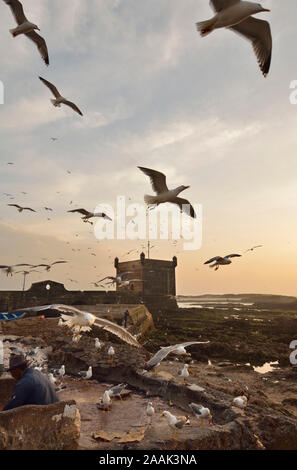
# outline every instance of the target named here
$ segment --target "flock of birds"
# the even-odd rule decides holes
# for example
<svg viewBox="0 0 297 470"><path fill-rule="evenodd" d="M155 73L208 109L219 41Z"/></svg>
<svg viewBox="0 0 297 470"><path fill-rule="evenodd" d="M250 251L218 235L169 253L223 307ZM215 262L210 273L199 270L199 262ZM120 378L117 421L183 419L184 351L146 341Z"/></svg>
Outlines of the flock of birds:
<svg viewBox="0 0 297 470"><path fill-rule="evenodd" d="M272 51L272 37L269 23L255 18L251 15L270 11L257 3L238 0L209 0L215 14L211 19L196 23L197 29L203 37L217 29L224 28L234 31L250 41L263 75L267 76L270 68ZM38 312L49 309L57 310L62 312L58 327L66 327L71 334L74 345L78 343L84 332L90 331L92 327L96 325L113 334L132 346L140 347L136 338L124 328L107 320L65 305L49 305L24 309ZM149 168L138 167L150 180L155 196L145 195L144 198L149 210L165 203L171 203L177 206L191 218L196 218L195 210L189 200L178 197L180 193L190 187L183 185L173 189L168 188L165 174ZM39 26L29 21L26 16L21 2L17 0L3 0L10 8L16 22L17 26L10 31L13 37L25 36L35 43L42 58L46 65L50 64L47 42L37 31L41 31ZM146 371L154 369L169 353L187 354L186 347L195 344L201 344L201 342L189 342L162 348L146 364ZM83 113L76 104L62 96L55 85L40 76L40 80L49 90L53 96L51 100L54 107L67 106L82 117ZM7 275L11 275L15 272L29 273L40 267L49 272L54 265L66 263L68 261L61 260L48 264L43 264L34 265L25 263L12 265L0 265L0 267ZM201 422L212 423L212 416L210 410L201 405L190 402L189 406L193 413ZM176 432L189 422L188 417L177 417L165 410L162 415L166 418L169 426ZM213 257L204 263L217 270L222 266L231 264L231 259L242 256L239 254L230 254L223 257L219 256ZM67 211L71 213L79 213L82 217L83 222L93 224L90 219L99 217L110 221L112 220L106 213L95 213L82 208ZM127 384L121 384L103 392L102 401L103 405L110 409L112 397L120 394ZM132 282L142 282L138 279L123 280L124 272L117 277L107 276L94 284L99 285L106 280L110 284L128 285ZM243 409L246 405L248 399L244 396L234 398L233 404ZM16 208L20 214L25 211L36 212L33 208L11 203L7 205ZM177 375L185 380L189 375L188 367L186 363ZM92 377L92 366L86 371L81 371L80 376L87 381ZM151 420L155 412L152 402L148 402L146 413ZM111 346L108 350L108 355L112 361L117 351ZM98 353L102 348L101 342L96 337L94 348ZM62 379L65 374L65 365L55 372ZM50 373L49 377L52 383L56 382L54 375ZM20 267L31 268L25 271L14 271ZM258 245L246 251L253 251L263 245ZM53 211L50 207L45 207L45 211ZM58 140L52 136L52 141Z"/></svg>

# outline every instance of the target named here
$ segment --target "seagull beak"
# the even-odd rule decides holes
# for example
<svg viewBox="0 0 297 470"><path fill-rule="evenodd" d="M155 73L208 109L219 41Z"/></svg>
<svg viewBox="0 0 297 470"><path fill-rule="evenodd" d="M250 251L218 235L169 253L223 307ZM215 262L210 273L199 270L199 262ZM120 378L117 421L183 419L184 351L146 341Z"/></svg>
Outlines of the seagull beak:
<svg viewBox="0 0 297 470"><path fill-rule="evenodd" d="M264 8L262 9L263 13L265 10L265 12L269 12L272 10Z"/></svg>
<svg viewBox="0 0 297 470"><path fill-rule="evenodd" d="M190 188L190 186L185 186L185 190L186 189Z"/></svg>

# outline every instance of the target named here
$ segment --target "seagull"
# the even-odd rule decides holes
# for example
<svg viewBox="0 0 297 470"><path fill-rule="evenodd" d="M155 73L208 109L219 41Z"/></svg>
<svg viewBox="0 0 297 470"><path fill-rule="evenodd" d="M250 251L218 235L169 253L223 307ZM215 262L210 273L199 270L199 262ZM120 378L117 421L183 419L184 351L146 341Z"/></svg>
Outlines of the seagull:
<svg viewBox="0 0 297 470"><path fill-rule="evenodd" d="M98 338L95 338L95 348L98 353L101 349L102 347L102 346Z"/></svg>
<svg viewBox="0 0 297 470"><path fill-rule="evenodd" d="M211 268L215 268L215 270L218 270L220 265L228 265L232 263L230 259L230 258L237 257L241 257L241 255L237 254L231 254L224 257L217 256L217 257L212 258L204 263L205 264L215 263L209 266Z"/></svg>
<svg viewBox="0 0 297 470"><path fill-rule="evenodd" d="M75 334L74 334L72 338L72 342L75 344L77 344L80 340L82 336L83 335Z"/></svg>
<svg viewBox="0 0 297 470"><path fill-rule="evenodd" d="M86 371L80 371L79 374L82 378L82 379L87 381L88 384L88 380L92 377L92 366L89 366L88 370Z"/></svg>
<svg viewBox="0 0 297 470"><path fill-rule="evenodd" d="M196 24L197 29L202 36L206 36L215 29L222 28L227 28L236 32L251 42L261 70L265 78L270 70L272 50L272 39L270 26L268 22L253 17L252 15L262 12L269 12L270 10L262 7L259 3L237 0L210 0L210 3L216 13L214 17L209 20L197 23Z"/></svg>
<svg viewBox="0 0 297 470"><path fill-rule="evenodd" d="M163 411L160 416L164 416L167 420L168 424L173 431L173 435L170 436L170 438L177 439L175 433L176 433L185 425L188 420L189 419L185 416L176 417L168 411Z"/></svg>
<svg viewBox="0 0 297 470"><path fill-rule="evenodd" d="M59 375L62 379L65 374L65 365L62 365L60 369L53 371L57 374L55 375Z"/></svg>
<svg viewBox="0 0 297 470"><path fill-rule="evenodd" d="M107 391L109 395L111 398L117 396L121 397L121 393L127 386L127 384L123 383L120 384L113 387Z"/></svg>
<svg viewBox="0 0 297 470"><path fill-rule="evenodd" d="M127 280L120 282L120 283L118 287L125 287L129 286L132 282L144 282L144 280L138 279L130 279L132 280Z"/></svg>
<svg viewBox="0 0 297 470"><path fill-rule="evenodd" d="M153 404L152 402L148 402L146 409L146 414L149 418L149 424L151 424L152 420L153 417L155 413L155 408L154 410Z"/></svg>
<svg viewBox="0 0 297 470"><path fill-rule="evenodd" d="M188 364L184 364L184 366L182 370L181 368L178 372L178 374L179 376L184 378L184 380L188 377L189 377L190 373L189 375L188 366L189 368Z"/></svg>
<svg viewBox="0 0 297 470"><path fill-rule="evenodd" d="M232 402L234 406L235 406L242 409L246 407L248 401L246 396L239 396L235 398L234 398L233 402Z"/></svg>
<svg viewBox="0 0 297 470"><path fill-rule="evenodd" d="M99 218L99 217L112 221L112 219L104 213L96 213L90 212L82 208L79 209L69 210L68 213L79 213L83 215L82 220L86 223L90 221L88 220L95 217Z"/></svg>
<svg viewBox="0 0 297 470"><path fill-rule="evenodd" d="M209 424L212 422L212 416L210 412L209 408L203 407L202 405L194 404L196 403L191 403L189 406L192 410L196 418L197 418L200 420L200 424L203 425L205 421Z"/></svg>
<svg viewBox="0 0 297 470"><path fill-rule="evenodd" d="M38 78L51 90L51 91L55 97L55 99L51 99L52 104L56 107L61 107L61 104L64 104L70 107L76 112L82 116L83 116L82 112L80 110L73 102L69 101L60 95L59 91L57 89L53 84L41 77Z"/></svg>
<svg viewBox="0 0 297 470"><path fill-rule="evenodd" d="M53 211L53 209L48 207L44 207L44 210L49 211Z"/></svg>
<svg viewBox="0 0 297 470"><path fill-rule="evenodd" d="M59 327L62 327L64 323L62 319L63 318L60 318L58 324Z"/></svg>
<svg viewBox="0 0 297 470"><path fill-rule="evenodd" d="M97 282L98 285L101 281L102 282L107 279L111 281L110 284L120 283L123 282L122 277L128 274L133 273L128 271L129 272L124 272L117 275L116 277L112 276L107 276L104 278L98 281Z"/></svg>
<svg viewBox="0 0 297 470"><path fill-rule="evenodd" d="M34 266L27 264L16 264L18 265L13 265L9 266L5 265L0 265L0 269L1 269L6 272L7 276L10 274L12 277L14 270L14 268L17 267L25 266L34 267Z"/></svg>
<svg viewBox="0 0 297 470"><path fill-rule="evenodd" d="M36 212L36 211L29 207L24 207L20 206L17 204L7 204L7 205L12 207L16 207L20 213L24 211L25 210L31 211L32 212Z"/></svg>
<svg viewBox="0 0 297 470"><path fill-rule="evenodd" d="M111 360L110 358L111 363L113 360L114 354L115 356L115 351L113 347L111 346L108 350L108 356L110 356Z"/></svg>
<svg viewBox="0 0 297 470"><path fill-rule="evenodd" d="M162 347L146 364L146 369L149 370L154 368L160 364L162 360L166 358L168 354L176 350L181 347L185 348L195 344L206 344L210 342L208 341L204 342L187 342L166 347Z"/></svg>
<svg viewBox="0 0 297 470"><path fill-rule="evenodd" d="M111 408L112 402L110 397L109 392L110 391L106 390L103 395L101 399L101 405L103 405L102 411L104 412L107 411L109 412Z"/></svg>
<svg viewBox="0 0 297 470"><path fill-rule="evenodd" d="M243 253L246 253L250 251L253 252L254 250L258 248L263 247L263 245L258 245L256 246L252 246L254 247L250 248Z"/></svg>
<svg viewBox="0 0 297 470"><path fill-rule="evenodd" d="M51 384L54 385L56 384L56 379L55 379L53 374L51 373L49 373L48 376L48 378Z"/></svg>
<svg viewBox="0 0 297 470"><path fill-rule="evenodd" d="M29 22L24 14L23 7L20 1L16 0L4 0L7 5L9 6L18 25L15 29L10 29L11 34L15 37L19 35L23 34L33 41L37 46L42 58L46 65L49 65L49 59L47 46L44 38L39 35L35 30L41 31L39 27L33 23Z"/></svg>
<svg viewBox="0 0 297 470"><path fill-rule="evenodd" d="M71 306L60 304L52 304L50 305L22 308L21 312L31 311L32 312L37 312L47 310L57 310L64 313L70 313L74 316L65 315L61 315L62 319L65 320L65 325L70 329L77 326L79 327L79 332L84 331L89 331L93 325L94 325L107 331L118 337L123 341L139 349L141 346L131 333L121 326L111 322L111 321L96 316L88 312L82 311ZM12 312L15 313L19 310Z"/></svg>
<svg viewBox="0 0 297 470"><path fill-rule="evenodd" d="M57 261L55 262L54 262L50 264L42 264L34 266L34 268L39 267L45 267L45 269L48 273L51 270L52 266L56 265L57 264L63 264L68 262L66 261Z"/></svg>
<svg viewBox="0 0 297 470"><path fill-rule="evenodd" d="M155 196L144 195L144 199L148 206L153 206L168 202L175 204L179 206L181 211L183 211L193 218L197 218L194 209L188 200L177 197L179 193L190 187L191 186L180 186L172 190L169 190L166 183L166 175L160 172L155 170L142 167L138 167L143 173L149 176L153 190L158 194Z"/></svg>

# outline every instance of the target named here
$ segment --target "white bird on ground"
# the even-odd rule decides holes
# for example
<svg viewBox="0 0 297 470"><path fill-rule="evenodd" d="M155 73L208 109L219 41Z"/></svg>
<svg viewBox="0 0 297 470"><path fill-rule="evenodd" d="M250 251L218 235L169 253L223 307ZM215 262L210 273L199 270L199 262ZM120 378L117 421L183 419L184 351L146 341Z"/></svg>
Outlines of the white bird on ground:
<svg viewBox="0 0 297 470"><path fill-rule="evenodd" d="M204 425L202 424L206 423L210 424L212 421L212 416L210 411L209 408L193 403L192 402L189 406L192 410L196 418L199 419L201 425Z"/></svg>
<svg viewBox="0 0 297 470"><path fill-rule="evenodd" d="M108 348L108 353L107 353L110 358L110 361L113 361L113 358L115 354L115 351L113 347L111 345L109 349Z"/></svg>
<svg viewBox="0 0 297 470"><path fill-rule="evenodd" d="M188 200L177 197L179 193L190 187L191 186L180 186L172 190L169 190L166 183L166 175L160 172L155 170L142 167L138 167L143 173L149 176L153 190L156 192L156 196L145 195L144 198L145 201L148 206L157 206L160 204L168 202L175 204L179 206L181 211L183 211L189 215L190 217L195 218L196 216L194 209Z"/></svg>
<svg viewBox="0 0 297 470"><path fill-rule="evenodd" d="M61 327L62 327L64 323L61 317L58 322L58 326Z"/></svg>
<svg viewBox="0 0 297 470"><path fill-rule="evenodd" d="M23 7L20 1L16 0L4 0L7 5L9 6L18 25L15 29L10 29L11 34L15 37L19 35L23 34L33 41L36 45L46 65L49 65L49 59L47 47L45 40L36 32L36 30L40 31L40 28L35 24L28 21L24 13Z"/></svg>
<svg viewBox="0 0 297 470"><path fill-rule="evenodd" d="M89 220L89 219L94 218L103 218L112 221L112 219L104 213L98 213L90 212L82 208L78 209L77 209L66 211L69 213L79 213L83 215L83 217L81 218L85 223L90 221Z"/></svg>
<svg viewBox="0 0 297 470"><path fill-rule="evenodd" d="M53 84L41 77L38 78L44 83L44 85L48 87L55 97L55 99L51 99L52 104L56 107L61 107L61 103L70 107L76 112L80 115L83 116L83 114L79 108L78 109L77 105L63 97L62 97L57 89Z"/></svg>
<svg viewBox="0 0 297 470"><path fill-rule="evenodd" d="M101 403L103 406L103 412L108 411L106 412L110 411L112 405L112 401L110 397L109 392L110 391L106 390L103 395L101 399Z"/></svg>
<svg viewBox="0 0 297 470"><path fill-rule="evenodd" d="M152 402L148 402L146 409L146 415L148 416L149 420L149 424L151 424L152 420L153 417L155 413L155 408L154 410L153 404Z"/></svg>
<svg viewBox="0 0 297 470"><path fill-rule="evenodd" d="M178 372L179 377L183 377L184 379L184 380L190 376L188 369L188 364L184 364L184 366L182 370L181 368Z"/></svg>
<svg viewBox="0 0 297 470"><path fill-rule="evenodd" d="M72 342L75 344L78 344L80 340L82 337L82 335L76 334L74 334L72 338Z"/></svg>
<svg viewBox="0 0 297 470"><path fill-rule="evenodd" d="M201 36L205 36L214 30L220 28L227 28L236 32L251 42L261 70L265 77L268 73L270 68L272 51L272 39L270 26L267 21L260 20L250 16L262 12L269 12L270 10L262 7L259 3L239 0L209 0L216 14L209 20L196 23L197 29L200 32Z"/></svg>
<svg viewBox="0 0 297 470"><path fill-rule="evenodd" d="M242 409L246 407L247 403L248 400L246 396L239 396L235 398L234 397L232 404L237 407Z"/></svg>
<svg viewBox="0 0 297 470"><path fill-rule="evenodd" d="M183 426L187 423L188 419L186 416L183 416L177 417L169 412L170 411L163 411L160 416L164 416L167 420L168 424L173 431L173 433L170 437L170 438L177 439L177 434L178 430L182 429Z"/></svg>
<svg viewBox="0 0 297 470"><path fill-rule="evenodd" d="M64 377L65 373L65 365L62 365L61 368L55 371L57 375L58 375L62 378Z"/></svg>
<svg viewBox="0 0 297 470"><path fill-rule="evenodd" d="M231 254L224 257L217 256L212 258L204 263L205 265L207 264L214 263L209 266L211 268L215 268L215 270L216 272L219 268L219 266L228 265L232 263L231 259L229 258L240 257L243 255L235 254Z"/></svg>
<svg viewBox="0 0 297 470"><path fill-rule="evenodd" d="M117 396L121 397L121 393L127 386L127 384L126 383L122 383L113 387L107 391L109 395L111 398Z"/></svg>
<svg viewBox="0 0 297 470"><path fill-rule="evenodd" d="M88 370L86 371L80 371L79 374L82 378L82 379L87 381L88 384L88 380L92 377L92 366L89 366Z"/></svg>
<svg viewBox="0 0 297 470"><path fill-rule="evenodd" d="M98 338L95 338L95 348L98 353L101 349L102 347L102 346Z"/></svg>
<svg viewBox="0 0 297 470"><path fill-rule="evenodd" d="M56 379L55 379L53 374L51 373L49 373L48 376L48 378L51 384L54 385L56 384Z"/></svg>

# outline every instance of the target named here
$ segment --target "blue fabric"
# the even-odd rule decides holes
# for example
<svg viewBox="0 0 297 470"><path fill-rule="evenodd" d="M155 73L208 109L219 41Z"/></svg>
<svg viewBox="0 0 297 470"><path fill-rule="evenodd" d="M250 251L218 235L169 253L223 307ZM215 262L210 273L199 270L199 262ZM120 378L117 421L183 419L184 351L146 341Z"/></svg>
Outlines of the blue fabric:
<svg viewBox="0 0 297 470"><path fill-rule="evenodd" d="M21 378L17 383L14 389L12 396L2 411L6 411L15 408L26 405L46 405L58 402L59 400L53 386L45 376L39 370L27 368L24 372Z"/></svg>
<svg viewBox="0 0 297 470"><path fill-rule="evenodd" d="M16 320L21 318L26 314L24 313L0 313L0 321L2 320L9 321Z"/></svg>

